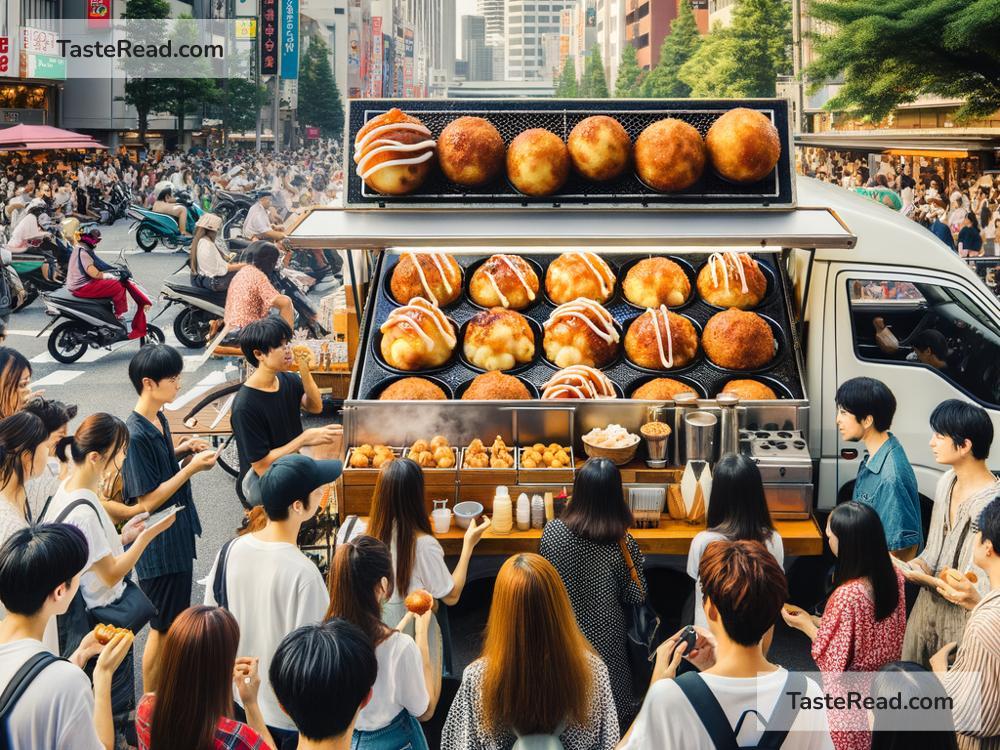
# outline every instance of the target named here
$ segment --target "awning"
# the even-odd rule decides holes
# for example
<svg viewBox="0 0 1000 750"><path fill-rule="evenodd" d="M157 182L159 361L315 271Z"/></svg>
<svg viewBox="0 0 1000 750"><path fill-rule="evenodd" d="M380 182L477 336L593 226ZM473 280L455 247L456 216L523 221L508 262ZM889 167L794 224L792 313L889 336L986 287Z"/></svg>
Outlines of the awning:
<svg viewBox="0 0 1000 750"><path fill-rule="evenodd" d="M846 151L952 158L963 158L973 153L1000 149L1000 134L997 130L949 128L937 130L902 130L884 129L865 131L827 131L816 133L803 133L795 135L795 145L803 147L815 147Z"/></svg>
<svg viewBox="0 0 1000 750"><path fill-rule="evenodd" d="M20 124L0 131L0 151L43 150L68 149L106 149L104 145L86 135L49 126Z"/></svg>

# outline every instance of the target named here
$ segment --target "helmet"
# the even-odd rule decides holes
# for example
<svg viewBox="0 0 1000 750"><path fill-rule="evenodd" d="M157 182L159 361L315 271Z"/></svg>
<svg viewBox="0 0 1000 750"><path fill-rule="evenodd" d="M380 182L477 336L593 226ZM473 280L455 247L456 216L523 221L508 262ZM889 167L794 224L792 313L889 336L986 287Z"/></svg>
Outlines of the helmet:
<svg viewBox="0 0 1000 750"><path fill-rule="evenodd" d="M92 228L80 234L80 241L92 248L95 248L100 242L102 238L100 230L96 228Z"/></svg>
<svg viewBox="0 0 1000 750"><path fill-rule="evenodd" d="M80 227L80 222L75 216L62 220L61 227L62 235L67 241L72 243L76 241L76 235Z"/></svg>

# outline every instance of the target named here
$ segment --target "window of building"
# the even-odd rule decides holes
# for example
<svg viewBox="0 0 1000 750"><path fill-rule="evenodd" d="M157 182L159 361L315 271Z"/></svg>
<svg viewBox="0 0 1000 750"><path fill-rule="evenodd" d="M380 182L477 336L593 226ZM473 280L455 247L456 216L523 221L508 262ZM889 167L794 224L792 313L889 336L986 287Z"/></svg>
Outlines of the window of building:
<svg viewBox="0 0 1000 750"><path fill-rule="evenodd" d="M861 360L894 363L900 366L929 368L983 405L995 408L1000 405L1000 327L961 289L915 280L911 282L896 280L851 279L847 281L855 355ZM885 327L889 333L877 333Z"/></svg>

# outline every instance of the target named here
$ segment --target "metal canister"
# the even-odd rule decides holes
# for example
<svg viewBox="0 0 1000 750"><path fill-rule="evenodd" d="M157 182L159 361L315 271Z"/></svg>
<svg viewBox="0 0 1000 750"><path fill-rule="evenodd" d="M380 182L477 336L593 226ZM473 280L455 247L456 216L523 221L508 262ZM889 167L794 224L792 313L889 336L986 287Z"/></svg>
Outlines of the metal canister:
<svg viewBox="0 0 1000 750"><path fill-rule="evenodd" d="M716 431L718 420L716 416L710 412L694 410L685 414L685 462L700 461L711 463L715 461Z"/></svg>
<svg viewBox="0 0 1000 750"><path fill-rule="evenodd" d="M728 453L739 453L739 420L738 413L739 395L730 393L719 393L716 399L721 411L719 444L720 444L719 457Z"/></svg>
<svg viewBox="0 0 1000 750"><path fill-rule="evenodd" d="M674 420L673 429L674 451L673 459L675 466L683 466L685 462L684 442L685 428L685 415L696 408L698 396L694 391L675 394L674 399Z"/></svg>

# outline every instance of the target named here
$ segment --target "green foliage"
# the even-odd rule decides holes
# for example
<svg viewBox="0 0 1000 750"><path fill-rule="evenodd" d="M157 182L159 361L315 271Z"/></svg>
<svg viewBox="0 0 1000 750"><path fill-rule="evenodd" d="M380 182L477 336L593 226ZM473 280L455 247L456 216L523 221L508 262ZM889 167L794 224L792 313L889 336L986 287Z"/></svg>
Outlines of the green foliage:
<svg viewBox="0 0 1000 750"><path fill-rule="evenodd" d="M618 70L618 74L615 86L615 96L621 98L633 98L641 96L643 71L638 64L636 49L630 44L626 44L623 48Z"/></svg>
<svg viewBox="0 0 1000 750"><path fill-rule="evenodd" d="M204 59L192 59L190 63L190 73L192 77L167 79L161 81L166 87L165 109L176 118L178 145L183 142L184 120L187 115L195 112L205 104L218 101L221 93L217 87L214 79L210 77L212 72L210 64ZM184 44L190 44L199 42L193 18L188 14L182 14L178 19L170 36L175 49Z"/></svg>
<svg viewBox="0 0 1000 750"><path fill-rule="evenodd" d="M300 123L319 127L323 138L341 139L344 122L344 114L341 98L329 60L329 47L322 39L313 38L306 51L299 71L299 91L298 118Z"/></svg>
<svg viewBox="0 0 1000 750"><path fill-rule="evenodd" d="M829 35L815 35L817 60L805 70L814 91L828 81L843 76L845 84L826 105L829 110L849 112L877 123L898 106L926 94L965 100L956 117L959 121L988 115L1000 108L1000 4L997 0L882 0L876 4L855 0L814 0L810 6L811 16L834 27Z"/></svg>
<svg viewBox="0 0 1000 750"><path fill-rule="evenodd" d="M775 97L777 76L789 73L791 68L789 52L791 44L791 7L788 0L739 0L734 8L732 25L726 29L716 25L701 45L701 49L679 69L678 77L690 87L692 97Z"/></svg>
<svg viewBox="0 0 1000 750"><path fill-rule="evenodd" d="M679 69L696 54L702 43L691 4L686 1L680 3L678 17L672 21L670 33L665 37L661 47L659 61L646 78L643 87L645 96L660 98L683 98L691 95L691 87L678 77Z"/></svg>
<svg viewBox="0 0 1000 750"><path fill-rule="evenodd" d="M137 111L139 139L141 143L145 143L149 115L165 98L167 87L161 79L136 76L129 76L126 82L123 99L126 104L134 107ZM170 8L167 0L128 0L122 17L128 20L152 20L169 18ZM159 43L160 39L151 38L149 39L132 39L136 43ZM124 65L126 76L129 72L127 60Z"/></svg>
<svg viewBox="0 0 1000 750"><path fill-rule="evenodd" d="M258 112L267 103L268 93L265 87L255 85L254 81L238 78L231 78L221 83L220 101L223 125L227 133L240 132L246 132L255 129Z"/></svg>
<svg viewBox="0 0 1000 750"><path fill-rule="evenodd" d="M567 54L559 80L556 85L555 96L561 98L574 98L578 96L578 88L573 57Z"/></svg>
<svg viewBox="0 0 1000 750"><path fill-rule="evenodd" d="M580 95L589 98L609 98L609 92L599 45L595 45L588 55Z"/></svg>

